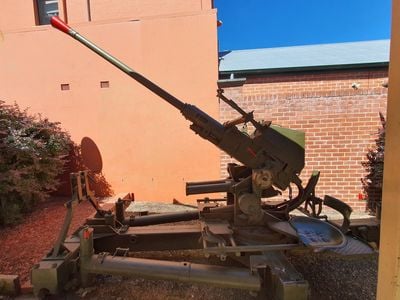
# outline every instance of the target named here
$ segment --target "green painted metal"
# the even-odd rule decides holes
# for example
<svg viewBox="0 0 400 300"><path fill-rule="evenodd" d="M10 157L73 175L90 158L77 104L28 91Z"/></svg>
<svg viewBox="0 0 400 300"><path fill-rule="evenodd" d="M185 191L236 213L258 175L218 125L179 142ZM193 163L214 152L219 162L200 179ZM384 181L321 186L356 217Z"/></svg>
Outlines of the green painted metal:
<svg viewBox="0 0 400 300"><path fill-rule="evenodd" d="M250 257L250 262L252 269L261 270L264 274L264 283L263 294L270 300L309 300L309 284L303 277L290 263L282 252L269 252L259 255Z"/></svg>
<svg viewBox="0 0 400 300"><path fill-rule="evenodd" d="M271 125L270 127L274 130L278 132L297 144L298 145L304 149L305 147L305 134L303 131L295 130L283 127L276 125Z"/></svg>
<svg viewBox="0 0 400 300"><path fill-rule="evenodd" d="M55 295L63 292L67 284L70 280L71 275L77 270L77 260L79 252L79 242L71 240L63 244L65 250L63 255L60 255L56 258L52 258L50 255L42 259L38 264L34 266L31 272L31 282L33 286L33 291L36 296L44 294L51 294Z"/></svg>

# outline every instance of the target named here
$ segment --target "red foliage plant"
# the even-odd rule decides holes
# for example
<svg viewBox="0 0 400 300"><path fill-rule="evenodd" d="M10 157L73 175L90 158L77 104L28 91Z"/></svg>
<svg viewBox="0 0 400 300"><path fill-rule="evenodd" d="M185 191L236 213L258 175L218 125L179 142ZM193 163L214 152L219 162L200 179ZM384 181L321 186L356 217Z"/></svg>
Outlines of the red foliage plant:
<svg viewBox="0 0 400 300"><path fill-rule="evenodd" d="M382 113L379 113L381 124L382 127L378 130L378 136L375 140L375 147L369 150L366 156L367 160L362 163L363 166L367 172L366 176L361 180L363 185L363 190L367 197L367 209L373 213L377 213L381 205L383 179L384 161L385 137L386 122L385 118Z"/></svg>
<svg viewBox="0 0 400 300"><path fill-rule="evenodd" d="M69 173L87 169L83 164L80 147L72 141L69 134L60 127L60 123L50 121L40 115L34 115L28 114L27 109L22 110L17 104L9 105L0 100L0 226L16 223L21 219L23 213L32 210L36 203L44 200L53 192L59 188L60 182L69 187ZM92 182L91 187L100 196L107 196L112 194L111 187L101 173L90 175ZM63 183L62 173L66 175Z"/></svg>

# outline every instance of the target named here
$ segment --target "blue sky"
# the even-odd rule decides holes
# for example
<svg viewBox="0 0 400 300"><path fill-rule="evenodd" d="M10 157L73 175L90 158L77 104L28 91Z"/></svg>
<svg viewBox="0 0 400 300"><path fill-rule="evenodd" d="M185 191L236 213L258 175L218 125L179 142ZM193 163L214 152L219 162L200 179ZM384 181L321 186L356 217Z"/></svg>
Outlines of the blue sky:
<svg viewBox="0 0 400 300"><path fill-rule="evenodd" d="M231 50L261 48L297 45L331 43L383 39L390 38L391 0L248 0L244 1L236 0L215 0L215 5L218 10L218 19L224 23L218 28L219 50Z"/></svg>

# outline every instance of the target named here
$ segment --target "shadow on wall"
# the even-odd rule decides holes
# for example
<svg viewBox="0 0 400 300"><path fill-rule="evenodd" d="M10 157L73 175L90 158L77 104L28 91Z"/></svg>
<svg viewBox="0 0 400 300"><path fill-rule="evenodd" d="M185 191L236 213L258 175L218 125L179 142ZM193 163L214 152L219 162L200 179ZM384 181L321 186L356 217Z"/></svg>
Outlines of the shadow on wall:
<svg viewBox="0 0 400 300"><path fill-rule="evenodd" d="M69 173L85 170L90 170L89 175L89 181L90 189L99 197L105 197L113 195L114 193L110 185L102 173L102 159L100 151L94 141L88 137L84 137L82 140L80 145L72 144L63 173L59 177L60 185L57 191L52 194L59 196L71 196L70 177Z"/></svg>

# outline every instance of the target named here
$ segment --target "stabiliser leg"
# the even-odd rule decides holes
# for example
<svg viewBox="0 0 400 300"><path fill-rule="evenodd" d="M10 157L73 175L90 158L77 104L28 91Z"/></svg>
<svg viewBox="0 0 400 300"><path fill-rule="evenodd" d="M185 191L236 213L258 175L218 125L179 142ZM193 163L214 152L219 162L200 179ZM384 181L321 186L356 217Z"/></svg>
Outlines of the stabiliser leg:
<svg viewBox="0 0 400 300"><path fill-rule="evenodd" d="M261 288L261 282L257 272L253 273L249 270L245 268L236 268L197 264L186 262L176 262L148 259L143 259L128 257L113 256L105 254L94 254L93 249L93 228L84 228L80 233L80 266L81 280L83 285L88 285L91 279L91 275L96 274L121 275L128 276L139 276L144 278L170 280L195 283L204 283L222 287L235 288L259 291Z"/></svg>

